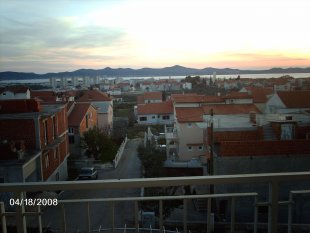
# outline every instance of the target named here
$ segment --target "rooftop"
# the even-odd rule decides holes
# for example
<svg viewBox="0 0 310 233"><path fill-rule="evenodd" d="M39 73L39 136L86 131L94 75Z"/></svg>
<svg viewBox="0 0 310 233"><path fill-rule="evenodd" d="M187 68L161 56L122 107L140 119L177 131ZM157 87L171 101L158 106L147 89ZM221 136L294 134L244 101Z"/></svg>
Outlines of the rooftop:
<svg viewBox="0 0 310 233"><path fill-rule="evenodd" d="M144 92L144 99L151 99L162 100L162 92Z"/></svg>
<svg viewBox="0 0 310 233"><path fill-rule="evenodd" d="M173 112L173 105L171 101L165 101L167 102L153 103L149 103L141 105L138 105L137 109L137 113L140 115L157 114L172 114Z"/></svg>
<svg viewBox="0 0 310 233"><path fill-rule="evenodd" d="M9 91L16 94L17 93L23 93L28 92L26 91L30 89L29 88L23 85L18 85L14 86L10 86L4 87L0 87L0 93L2 93L6 91Z"/></svg>
<svg viewBox="0 0 310 233"><path fill-rule="evenodd" d="M205 102L205 97L204 95L200 95L193 93L189 94L171 94L171 100L172 100L177 103L201 103Z"/></svg>
<svg viewBox="0 0 310 233"><path fill-rule="evenodd" d="M310 91L278 91L277 94L281 100L285 105L288 108L310 108Z"/></svg>
<svg viewBox="0 0 310 233"><path fill-rule="evenodd" d="M73 109L70 114L68 118L68 125L71 126L80 126L81 123L87 112L90 107L92 107L90 103L78 103L76 104L75 104Z"/></svg>
<svg viewBox="0 0 310 233"><path fill-rule="evenodd" d="M190 107L186 108L177 108L175 109L176 113L176 117L179 123L180 122L203 122L203 109L200 107Z"/></svg>
<svg viewBox="0 0 310 233"><path fill-rule="evenodd" d="M250 112L261 113L259 109L253 104L216 104L212 105L207 105L203 106L203 111L206 115L210 114L211 109L213 109L214 114L221 115L241 114L249 114Z"/></svg>
<svg viewBox="0 0 310 233"><path fill-rule="evenodd" d="M102 92L98 90L85 90L80 98L78 98L77 102L100 102L111 101L111 99L107 94Z"/></svg>

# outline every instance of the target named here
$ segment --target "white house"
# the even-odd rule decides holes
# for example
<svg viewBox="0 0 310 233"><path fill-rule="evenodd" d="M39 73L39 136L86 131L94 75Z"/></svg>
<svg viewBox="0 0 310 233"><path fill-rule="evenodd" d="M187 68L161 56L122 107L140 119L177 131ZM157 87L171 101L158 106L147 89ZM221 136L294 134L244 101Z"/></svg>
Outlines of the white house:
<svg viewBox="0 0 310 233"><path fill-rule="evenodd" d="M31 94L29 88L25 86L6 86L8 87L0 88L0 99L4 100L15 99L30 99Z"/></svg>
<svg viewBox="0 0 310 233"><path fill-rule="evenodd" d="M138 124L148 125L149 124L171 124L174 122L173 107L172 103L171 101L167 101L165 102L154 103L142 104L137 106L137 116Z"/></svg>

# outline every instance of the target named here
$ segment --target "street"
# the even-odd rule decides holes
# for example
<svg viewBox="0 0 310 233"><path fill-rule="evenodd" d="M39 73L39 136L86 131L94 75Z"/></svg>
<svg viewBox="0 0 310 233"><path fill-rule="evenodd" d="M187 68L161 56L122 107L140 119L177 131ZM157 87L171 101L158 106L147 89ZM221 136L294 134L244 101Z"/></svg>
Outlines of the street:
<svg viewBox="0 0 310 233"><path fill-rule="evenodd" d="M125 148L123 156L117 168L109 170L98 170L98 180L109 179L122 179L137 178L141 177L141 168L139 159L137 155L137 148L142 139L134 139L129 140ZM63 192L59 197L59 199L78 199L122 197L126 197L131 196L136 197L140 195L140 189L115 189L113 190L102 190L68 191ZM77 203L77 204L65 204L66 215L67 231L71 232L84 231L87 229L87 213L86 204ZM101 228L111 228L111 204L109 203L96 202L90 204L90 213L91 229L93 230ZM115 226L124 228L125 223L133 220L132 210L134 209L134 202L121 202L116 204L115 209ZM48 226L52 229L60 229L62 222L61 204L56 207L49 207L44 210L43 219L43 226L46 227Z"/></svg>

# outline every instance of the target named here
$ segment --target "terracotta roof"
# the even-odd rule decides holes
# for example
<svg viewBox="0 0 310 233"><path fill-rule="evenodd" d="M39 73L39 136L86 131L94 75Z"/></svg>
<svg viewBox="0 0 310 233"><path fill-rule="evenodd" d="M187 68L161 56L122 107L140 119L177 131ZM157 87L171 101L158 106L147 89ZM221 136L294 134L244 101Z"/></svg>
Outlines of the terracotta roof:
<svg viewBox="0 0 310 233"><path fill-rule="evenodd" d="M234 91L227 94L228 95L221 97L224 99L252 99L253 97L247 93L243 92L238 92Z"/></svg>
<svg viewBox="0 0 310 233"><path fill-rule="evenodd" d="M22 113L36 112L40 112L41 108L40 102L35 99L21 99L17 100L13 99L15 100L0 100L0 114Z"/></svg>
<svg viewBox="0 0 310 233"><path fill-rule="evenodd" d="M205 102L205 97L204 95L200 95L196 94L192 93L194 94L172 94L171 97L172 100L177 103L200 103Z"/></svg>
<svg viewBox="0 0 310 233"><path fill-rule="evenodd" d="M268 99L268 96L272 95L273 91L273 89L272 88L268 88L252 87L246 87L247 92L253 96L253 102L256 103L266 103Z"/></svg>
<svg viewBox="0 0 310 233"><path fill-rule="evenodd" d="M140 115L157 114L172 114L173 112L173 105L171 101L167 101L165 102L153 103L149 103L142 105L138 105L137 109L137 113Z"/></svg>
<svg viewBox="0 0 310 233"><path fill-rule="evenodd" d="M144 99L151 99L162 100L162 92L144 92Z"/></svg>
<svg viewBox="0 0 310 233"><path fill-rule="evenodd" d="M40 102L42 102L42 104L45 103L57 103L56 98L56 96L38 96L40 97L35 97L35 99L36 99Z"/></svg>
<svg viewBox="0 0 310 233"><path fill-rule="evenodd" d="M203 109L200 107L189 107L187 108L177 108L175 109L176 113L176 117L179 123L180 122L202 122L203 120Z"/></svg>
<svg viewBox="0 0 310 233"><path fill-rule="evenodd" d="M70 114L68 118L68 125L71 126L80 126L81 123L88 110L91 106L91 104L89 103L77 103L79 104L75 104L73 109Z"/></svg>
<svg viewBox="0 0 310 233"><path fill-rule="evenodd" d="M83 93L83 95L76 101L79 102L96 102L111 101L111 99L107 94L102 92L98 90L88 90Z"/></svg>
<svg viewBox="0 0 310 233"><path fill-rule="evenodd" d="M310 91L280 91L282 92L277 92L278 95L287 108L310 108Z"/></svg>
<svg viewBox="0 0 310 233"><path fill-rule="evenodd" d="M203 106L204 115L205 114L210 114L211 109L213 109L214 114L222 115L237 114L248 114L251 112L261 113L259 109L253 104L216 104L212 105L207 105Z"/></svg>
<svg viewBox="0 0 310 233"><path fill-rule="evenodd" d="M23 85L17 85L15 86L9 86L2 88L0 88L0 93L7 91L9 91L13 93L25 93L28 89L29 91L29 88Z"/></svg>
<svg viewBox="0 0 310 233"><path fill-rule="evenodd" d="M44 91L40 90L42 91L37 91L31 90L31 98L38 97L47 97L56 96L55 92L53 91L47 90L49 91Z"/></svg>
<svg viewBox="0 0 310 233"><path fill-rule="evenodd" d="M137 104L144 104L145 102L144 101L144 97L142 96L137 96Z"/></svg>
<svg viewBox="0 0 310 233"><path fill-rule="evenodd" d="M220 96L205 96L204 99L205 97L205 102L208 103L220 103L224 102L223 98Z"/></svg>

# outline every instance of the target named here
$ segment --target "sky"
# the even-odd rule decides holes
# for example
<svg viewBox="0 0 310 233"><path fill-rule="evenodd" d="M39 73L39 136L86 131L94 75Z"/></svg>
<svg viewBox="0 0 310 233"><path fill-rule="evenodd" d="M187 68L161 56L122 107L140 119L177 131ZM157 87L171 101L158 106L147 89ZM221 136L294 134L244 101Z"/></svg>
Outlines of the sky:
<svg viewBox="0 0 310 233"><path fill-rule="evenodd" d="M104 1L88 0L65 1L53 0L48 1L32 0L0 0L0 71L13 71L41 73L71 71L82 68L101 69L106 67L119 68L159 68L178 65L194 68L216 67L217 68L266 69L274 67L310 67L310 40L309 19L310 1L306 0L152 0L108 0Z"/></svg>

